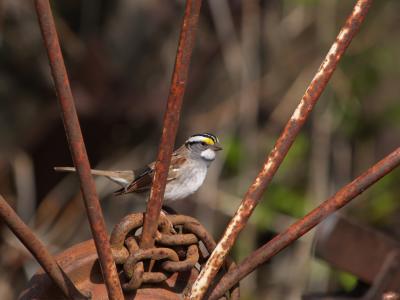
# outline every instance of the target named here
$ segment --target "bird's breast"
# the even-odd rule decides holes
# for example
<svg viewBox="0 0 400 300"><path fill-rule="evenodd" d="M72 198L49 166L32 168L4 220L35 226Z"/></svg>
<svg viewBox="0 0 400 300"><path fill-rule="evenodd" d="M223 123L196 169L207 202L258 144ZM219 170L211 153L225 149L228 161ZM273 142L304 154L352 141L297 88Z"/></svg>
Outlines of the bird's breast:
<svg viewBox="0 0 400 300"><path fill-rule="evenodd" d="M164 196L164 201L172 201L181 199L185 198L190 195L197 191L204 181L207 173L207 165L203 163L193 166L187 166L177 178L167 184Z"/></svg>

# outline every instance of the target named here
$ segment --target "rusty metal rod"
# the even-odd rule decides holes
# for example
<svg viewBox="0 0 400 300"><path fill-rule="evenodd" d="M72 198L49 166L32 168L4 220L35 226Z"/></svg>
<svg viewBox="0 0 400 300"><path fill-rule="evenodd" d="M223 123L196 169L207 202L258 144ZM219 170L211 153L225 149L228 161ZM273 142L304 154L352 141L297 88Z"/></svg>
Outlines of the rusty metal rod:
<svg viewBox="0 0 400 300"><path fill-rule="evenodd" d="M358 0L354 8L330 49L318 71L312 80L296 109L276 142L274 147L266 159L264 164L260 172L248 190L238 209L228 225L223 236L202 270L193 286L190 294L186 299L201 299L204 295L233 245L239 233L243 229L252 213L259 202L266 188L286 155L307 118L326 86L342 56L353 38L359 30L363 22L373 0Z"/></svg>
<svg viewBox="0 0 400 300"><path fill-rule="evenodd" d="M194 44L200 10L202 1L200 0L187 0L181 30L174 69L172 77L166 111L164 115L163 129L155 168L155 172L149 200L147 206L140 245L142 249L153 247L158 220L162 205L166 182L172 153L174 149L175 138L179 122L181 108L182 104L188 76L189 65Z"/></svg>
<svg viewBox="0 0 400 300"><path fill-rule="evenodd" d="M63 119L65 129L73 161L78 173L82 193L92 233L96 247L104 279L110 299L123 299L123 295L115 264L112 257L104 220L101 208L93 179L90 172L90 167L79 123L70 86L54 22L54 20L48 0L35 0L35 5L42 35L47 52Z"/></svg>
<svg viewBox="0 0 400 300"><path fill-rule="evenodd" d="M57 263L54 257L49 253L47 249L31 230L20 218L11 207L4 198L0 194L0 217L31 253L46 272L49 277L68 299L88 299L81 294L72 282L62 270L60 266Z"/></svg>
<svg viewBox="0 0 400 300"><path fill-rule="evenodd" d="M312 229L330 215L349 203L349 202L391 171L400 165L400 147L394 151L383 159L370 168L350 183L343 187L330 198L309 213L304 217L293 224L283 232L274 237L274 238L252 253L238 265L235 269L224 275L210 296L210 300L217 299L225 293L231 287L257 268L257 267L270 259L286 247Z"/></svg>

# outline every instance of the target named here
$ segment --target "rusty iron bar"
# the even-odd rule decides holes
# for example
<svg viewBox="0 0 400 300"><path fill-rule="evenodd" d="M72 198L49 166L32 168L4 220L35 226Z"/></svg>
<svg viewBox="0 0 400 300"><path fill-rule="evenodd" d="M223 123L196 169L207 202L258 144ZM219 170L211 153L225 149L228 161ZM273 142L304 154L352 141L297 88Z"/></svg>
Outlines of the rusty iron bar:
<svg viewBox="0 0 400 300"><path fill-rule="evenodd" d="M79 123L70 86L69 81L64 62L50 5L48 0L35 0L35 6L43 39L48 56L63 119L65 129L73 161L79 175L80 185L92 233L95 243L104 279L110 299L123 299L123 295L115 264L112 257L105 224L101 208L92 176L90 172L90 166Z"/></svg>
<svg viewBox="0 0 400 300"><path fill-rule="evenodd" d="M235 214L228 225L223 236L207 262L193 286L190 295L185 299L201 299L204 295L233 245L239 233L243 229L262 196L267 187L293 143L296 137L326 86L342 56L353 38L359 30L371 5L372 0L358 0L354 8L330 49L318 71L312 80L301 100L277 141L274 147L266 159L260 172L248 190Z"/></svg>
<svg viewBox="0 0 400 300"><path fill-rule="evenodd" d="M230 272L224 275L210 296L210 300L217 299L227 290L254 270L259 266L267 261L286 247L309 231L329 216L347 204L384 176L400 165L400 147L394 151L363 173L350 183L346 185L324 202L301 219L296 222L283 232L274 237L274 238L252 253L245 259L234 269Z"/></svg>
<svg viewBox="0 0 400 300"><path fill-rule="evenodd" d="M55 285L59 288L68 299L89 299L81 294L74 284L62 270L53 256L49 253L47 249L31 230L20 218L11 207L4 198L0 194L0 217L31 253L46 272Z"/></svg>
<svg viewBox="0 0 400 300"><path fill-rule="evenodd" d="M171 82L166 111L164 115L163 128L157 159L155 166L155 172L149 200L147 205L143 228L143 234L140 243L140 248L145 249L150 248L154 246L154 240L157 228L159 215L161 210L165 188L171 157L174 147L175 139L177 131L182 103L187 81L190 61L194 43L202 0L187 0L181 30L173 74Z"/></svg>

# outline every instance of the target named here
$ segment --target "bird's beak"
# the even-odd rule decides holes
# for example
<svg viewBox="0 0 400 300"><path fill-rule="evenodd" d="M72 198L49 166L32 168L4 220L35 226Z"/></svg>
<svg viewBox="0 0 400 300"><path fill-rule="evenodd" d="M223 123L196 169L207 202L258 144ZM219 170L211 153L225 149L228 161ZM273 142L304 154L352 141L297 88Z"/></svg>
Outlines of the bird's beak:
<svg viewBox="0 0 400 300"><path fill-rule="evenodd" d="M219 151L224 149L219 145L215 144L213 145L211 145L210 148L215 151Z"/></svg>

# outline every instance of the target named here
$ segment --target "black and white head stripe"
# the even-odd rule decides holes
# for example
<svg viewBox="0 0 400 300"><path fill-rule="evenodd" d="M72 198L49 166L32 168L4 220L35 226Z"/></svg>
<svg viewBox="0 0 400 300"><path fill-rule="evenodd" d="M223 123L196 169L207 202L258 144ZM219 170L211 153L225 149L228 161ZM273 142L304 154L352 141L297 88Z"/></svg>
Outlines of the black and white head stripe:
<svg viewBox="0 0 400 300"><path fill-rule="evenodd" d="M189 144L196 143L205 143L209 145L213 145L217 143L219 143L219 141L217 137L211 134L207 133L204 133L200 134L196 134L191 136L190 138L185 142Z"/></svg>

